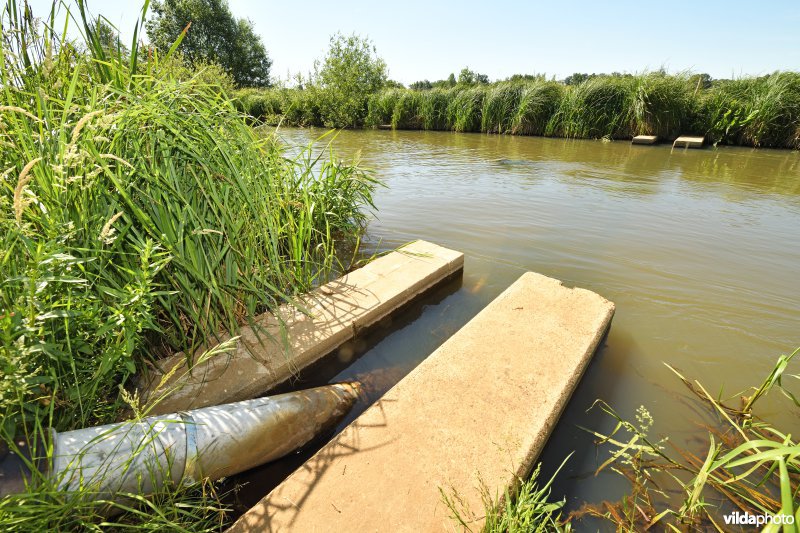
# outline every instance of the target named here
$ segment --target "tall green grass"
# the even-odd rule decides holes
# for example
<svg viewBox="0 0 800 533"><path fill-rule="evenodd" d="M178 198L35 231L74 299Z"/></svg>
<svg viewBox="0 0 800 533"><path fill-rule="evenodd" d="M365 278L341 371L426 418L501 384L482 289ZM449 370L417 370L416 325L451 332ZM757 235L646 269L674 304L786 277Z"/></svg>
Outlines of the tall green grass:
<svg viewBox="0 0 800 533"><path fill-rule="evenodd" d="M336 248L358 238L375 183L370 174L331 155L316 157L310 147L291 157L273 136L258 137L226 95L226 90L201 73L187 77L185 68L177 69L171 57L138 49L138 22L130 50L103 48L81 1L72 15L83 35L83 43L70 43L53 31L54 13L40 25L23 4L7 0L0 18L3 38L0 47L0 366L0 438L10 445L19 434L31 443L47 442L48 426L60 431L116 420L127 403L123 392L131 377L147 368L147 360L177 351L190 352L224 330L234 331L256 314L272 308L326 279L338 267ZM41 530L60 527L53 508L69 514L74 506L81 521L99 519L89 495L65 496L44 485L31 487L27 507L1 501L0 527ZM191 505L182 509L156 509L160 516L191 521ZM200 491L201 516L219 517L219 508ZM121 519L138 523L136 508ZM164 497L164 506L178 501ZM295 106L307 114L308 105Z"/></svg>
<svg viewBox="0 0 800 533"><path fill-rule="evenodd" d="M698 104L699 109L697 129L707 132L713 142L718 143L754 146L800 148L800 73L792 72L777 72L768 76L757 78L746 78L719 83L700 96Z"/></svg>
<svg viewBox="0 0 800 533"><path fill-rule="evenodd" d="M595 76L582 83L570 86L542 79L416 91L392 88L370 95L363 123L367 128L391 124L396 129L416 129L554 136L558 137L627 139L637 135L655 135L670 140L681 134L706 135L711 143L790 148L800 148L800 72L777 72L766 76L716 81L707 89L693 81L688 72L671 75L659 71L632 75ZM281 112L285 123L297 125L323 125L316 110L318 98L312 89L296 90L294 112ZM274 123L277 106L265 103L274 101L281 90L271 89L258 93L264 95L263 101L248 92L238 93L242 111ZM298 114L297 107L309 110L305 115Z"/></svg>
<svg viewBox="0 0 800 533"><path fill-rule="evenodd" d="M403 91L399 96L393 110L391 118L391 124L393 129L422 129L423 121L420 112L420 105L422 98L418 92L410 91Z"/></svg>
<svg viewBox="0 0 800 533"><path fill-rule="evenodd" d="M422 129L443 131L451 128L448 115L448 105L450 97L450 90L442 89L434 89L422 92L418 92L419 112L422 122Z"/></svg>
<svg viewBox="0 0 800 533"><path fill-rule="evenodd" d="M594 77L580 84L568 91L559 108L552 118L548 127L547 133L552 135L573 138L621 138L628 133L628 98L632 88L631 80L620 77Z"/></svg>
<svg viewBox="0 0 800 533"><path fill-rule="evenodd" d="M391 124L393 113L399 99L403 91L396 89L389 89L371 95L368 101L368 113L365 121L366 127L376 127Z"/></svg>
<svg viewBox="0 0 800 533"><path fill-rule="evenodd" d="M653 135L669 139L679 136L685 128L689 128L694 110L693 89L687 74L680 74L672 76L661 73L651 73L632 77L629 98L626 106L628 110L628 129L625 136Z"/></svg>
<svg viewBox="0 0 800 533"><path fill-rule="evenodd" d="M476 86L453 91L451 100L448 105L448 119L454 131L459 132L476 132L480 131L482 120L482 112L487 90L484 86Z"/></svg>
<svg viewBox="0 0 800 533"><path fill-rule="evenodd" d="M561 101L564 97L565 89L563 85L553 82L524 84L520 97L519 104L513 119L511 133L525 135L542 135L546 133L548 123L560 105Z"/></svg>
<svg viewBox="0 0 800 533"><path fill-rule="evenodd" d="M487 133L510 133L520 106L520 102L523 92L523 87L517 83L501 83L493 86L485 95L481 114L481 131Z"/></svg>

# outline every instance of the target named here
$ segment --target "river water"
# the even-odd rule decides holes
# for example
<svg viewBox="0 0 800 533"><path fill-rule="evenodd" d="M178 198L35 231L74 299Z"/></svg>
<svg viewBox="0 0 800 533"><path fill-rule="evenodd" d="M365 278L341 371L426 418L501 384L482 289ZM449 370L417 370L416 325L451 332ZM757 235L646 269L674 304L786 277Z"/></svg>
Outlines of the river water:
<svg viewBox="0 0 800 533"><path fill-rule="evenodd" d="M633 146L627 143L439 132L343 131L332 142L340 158L358 156L387 186L376 191L377 216L368 227L367 245L371 250L388 249L418 238L465 252L464 280L448 284L380 330L346 348L300 382L297 387L355 378L364 381L368 394L345 424L406 374L525 271L535 271L599 293L616 304L616 313L606 343L597 353L542 456L545 476L574 451L553 489L553 497L567 497L569 510L582 503L621 496L627 485L617 474L593 474L608 455L581 426L608 432L614 423L597 410L586 412L595 399L603 399L630 420L641 404L654 416L653 435L670 434L673 441L691 446L703 433L697 426L698 416L681 383L663 364L669 363L714 391L731 395L762 380L780 354L791 351L800 344L800 152L730 148L673 151L669 146ZM258 500L271 485L297 467L315 446L294 457L239 477L243 506ZM800 425L777 398L767 398L758 410L788 432L797 433ZM325 133L321 130L282 129L280 134L290 145L305 144Z"/></svg>

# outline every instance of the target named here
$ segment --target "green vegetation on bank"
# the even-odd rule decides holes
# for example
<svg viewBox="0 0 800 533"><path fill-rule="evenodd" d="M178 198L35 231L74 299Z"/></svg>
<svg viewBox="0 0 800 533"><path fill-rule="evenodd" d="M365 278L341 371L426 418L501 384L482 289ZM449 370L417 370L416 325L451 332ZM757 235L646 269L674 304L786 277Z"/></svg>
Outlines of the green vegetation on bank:
<svg viewBox="0 0 800 533"><path fill-rule="evenodd" d="M49 427L61 431L115 421L135 401L125 391L133 375L144 370L151 358L196 348L223 329L235 331L240 324L322 281L338 267L336 250L354 241L361 232L375 180L357 166L311 155L311 148L290 157L274 137L258 137L217 83L209 84L207 73L176 64L175 58L139 48L136 31L129 50L107 46L80 1L74 15L85 40L72 44L53 31L53 18L39 24L24 4L7 0L1 16L0 75L0 423L0 446L15 450L19 436L33 448L34 456L48 460ZM99 501L90 486L71 496L58 490L53 482L35 477L27 493L0 499L0 529L32 531L96 528L103 519L108 502ZM148 502L137 496L116 505L115 523L152 529L219 528L225 515L209 485L198 483L185 487L173 487Z"/></svg>
<svg viewBox="0 0 800 533"><path fill-rule="evenodd" d="M389 125L393 128L551 136L555 137L628 139L636 135L655 135L669 139L681 134L703 134L712 143L763 147L800 148L800 72L776 72L770 75L704 83L700 76L652 72L636 75L598 75L570 85L538 78L493 83L457 83L453 86L420 90L388 88L365 96L365 113L346 123L327 120L321 113L321 93L317 87L279 88L262 91L249 90L237 93L237 104L242 111L267 123L305 126L374 127Z"/></svg>
<svg viewBox="0 0 800 533"><path fill-rule="evenodd" d="M787 373L789 364L800 352L800 347L792 353L779 357L774 367L761 384L724 400L722 391L712 393L698 381L691 381L669 366L692 394L692 398L708 417L698 425L707 430L705 442L695 449L687 449L666 438L652 437L654 420L643 406L638 409L635 422L625 420L603 401L595 404L618 423L609 435L592 432L611 453L597 470L611 468L631 482L631 491L619 501L585 506L571 518L590 516L612 522L618 531L662 530L667 531L729 531L734 513L747 514L753 517L780 516L779 522L766 525L762 531L796 533L800 528L800 444L792 434L757 416L753 409L761 399L773 390L783 394L786 403L780 408L796 412L800 406L795 385L800 376Z"/></svg>

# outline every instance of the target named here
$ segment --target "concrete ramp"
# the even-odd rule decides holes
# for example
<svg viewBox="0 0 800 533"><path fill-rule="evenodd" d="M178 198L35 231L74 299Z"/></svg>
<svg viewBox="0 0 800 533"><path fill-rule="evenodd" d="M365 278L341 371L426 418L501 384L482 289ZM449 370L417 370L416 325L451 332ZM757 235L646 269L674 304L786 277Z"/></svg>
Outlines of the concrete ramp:
<svg viewBox="0 0 800 533"><path fill-rule="evenodd" d="M289 379L302 369L337 349L364 329L373 325L463 269L463 254L422 240L409 244L314 290L298 299L298 306L285 304L275 313L266 313L254 318L253 325L241 327L234 353L218 355L202 363L189 365L189 357L180 353L159 362L159 368L140 385L139 393L145 399L164 397L149 414L162 414L238 401L255 397ZM229 339L231 335L224 333L219 341ZM195 360L201 348L191 359Z"/></svg>
<svg viewBox="0 0 800 533"><path fill-rule="evenodd" d="M483 508L479 479L493 495L502 495L507 487L530 471L610 323L615 305L589 290L564 288L559 281L532 273L526 273L341 433L235 523L231 531L373 532L378 531L452 531L456 526L439 492L456 488L467 506L479 514Z"/></svg>

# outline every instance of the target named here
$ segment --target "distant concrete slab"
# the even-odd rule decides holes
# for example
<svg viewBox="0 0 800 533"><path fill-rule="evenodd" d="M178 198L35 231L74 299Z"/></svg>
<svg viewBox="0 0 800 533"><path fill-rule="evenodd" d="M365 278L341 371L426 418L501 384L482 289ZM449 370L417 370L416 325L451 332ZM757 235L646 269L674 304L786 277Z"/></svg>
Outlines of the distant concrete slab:
<svg viewBox="0 0 800 533"><path fill-rule="evenodd" d="M364 328L374 324L447 278L463 269L463 254L425 241L416 241L318 288L300 299L304 312L293 306L283 305L277 314L284 322L283 328L277 316L268 312L255 318L254 325L241 328L236 348L232 353L219 355L193 367L191 373L187 373L187 358L182 352L158 363L160 368L139 390L144 399L155 398L175 388L150 414L163 414L253 398L290 378L298 371L338 348ZM159 383L174 367L176 372L164 383ZM230 338L227 334L221 340Z"/></svg>
<svg viewBox="0 0 800 533"><path fill-rule="evenodd" d="M658 141L658 137L654 135L638 135L632 138L632 144L647 145L653 145Z"/></svg>
<svg viewBox="0 0 800 533"><path fill-rule="evenodd" d="M480 515L483 507L479 483L484 483L491 496L501 495L518 477L528 474L610 324L615 305L590 290L564 288L558 280L527 272L342 432L236 522L230 531L374 532L379 531L449 531L457 528L439 492L456 488L467 506ZM481 529L481 518L469 525L475 532Z"/></svg>
<svg viewBox="0 0 800 533"><path fill-rule="evenodd" d="M702 148L704 143L704 137L690 136L679 136L673 143L673 147L696 148Z"/></svg>

